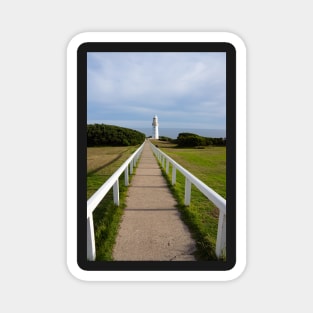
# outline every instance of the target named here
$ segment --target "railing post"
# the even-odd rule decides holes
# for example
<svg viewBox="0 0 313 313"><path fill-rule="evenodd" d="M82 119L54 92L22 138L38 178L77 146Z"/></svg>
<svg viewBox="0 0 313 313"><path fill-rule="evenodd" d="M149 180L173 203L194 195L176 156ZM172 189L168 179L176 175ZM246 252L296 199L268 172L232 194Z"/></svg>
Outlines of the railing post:
<svg viewBox="0 0 313 313"><path fill-rule="evenodd" d="M130 174L134 173L133 172L133 163L134 165L133 160L131 160L130 165Z"/></svg>
<svg viewBox="0 0 313 313"><path fill-rule="evenodd" d="M87 259L91 261L94 261L96 257L95 241L94 232L94 227L92 214L87 220Z"/></svg>
<svg viewBox="0 0 313 313"><path fill-rule="evenodd" d="M128 164L127 166L124 173L125 179L125 186L128 186L129 184L129 175Z"/></svg>
<svg viewBox="0 0 313 313"><path fill-rule="evenodd" d="M226 247L226 215L222 212L220 210L219 216L218 227L216 243L216 255L219 259Z"/></svg>
<svg viewBox="0 0 313 313"><path fill-rule="evenodd" d="M169 161L170 160L166 159L166 172L168 175L169 171Z"/></svg>
<svg viewBox="0 0 313 313"><path fill-rule="evenodd" d="M172 166L172 185L175 185L176 181L176 167Z"/></svg>
<svg viewBox="0 0 313 313"><path fill-rule="evenodd" d="M134 160L134 166L137 166L137 162L139 158L139 153L137 152L135 157Z"/></svg>
<svg viewBox="0 0 313 313"><path fill-rule="evenodd" d="M191 195L191 184L190 180L186 177L185 178L185 205L190 205Z"/></svg>
<svg viewBox="0 0 313 313"><path fill-rule="evenodd" d="M115 203L118 207L119 203L119 179L117 179L113 186L113 193L114 205Z"/></svg>

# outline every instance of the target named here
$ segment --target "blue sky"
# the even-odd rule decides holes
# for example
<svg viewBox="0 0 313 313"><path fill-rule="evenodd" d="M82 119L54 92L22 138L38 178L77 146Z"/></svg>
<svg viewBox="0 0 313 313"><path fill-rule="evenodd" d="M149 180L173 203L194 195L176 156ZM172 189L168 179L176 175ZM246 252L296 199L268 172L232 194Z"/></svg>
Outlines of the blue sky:
<svg viewBox="0 0 313 313"><path fill-rule="evenodd" d="M123 52L88 53L87 72L87 119L88 123L102 123L131 128L151 128L153 115L157 115L159 120L159 128L177 128L226 129L226 53L195 52L187 53L172 53L164 52L160 53L144 52L127 53Z"/></svg>

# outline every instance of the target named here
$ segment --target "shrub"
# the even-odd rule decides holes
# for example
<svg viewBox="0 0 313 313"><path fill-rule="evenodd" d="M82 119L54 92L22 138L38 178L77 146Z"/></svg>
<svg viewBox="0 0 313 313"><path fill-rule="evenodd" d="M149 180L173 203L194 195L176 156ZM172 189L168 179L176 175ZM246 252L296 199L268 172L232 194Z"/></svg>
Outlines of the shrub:
<svg viewBox="0 0 313 313"><path fill-rule="evenodd" d="M145 134L135 130L121 127L112 125L98 124L88 124L87 127L87 147L96 146L124 146L137 145L142 143L145 139Z"/></svg>

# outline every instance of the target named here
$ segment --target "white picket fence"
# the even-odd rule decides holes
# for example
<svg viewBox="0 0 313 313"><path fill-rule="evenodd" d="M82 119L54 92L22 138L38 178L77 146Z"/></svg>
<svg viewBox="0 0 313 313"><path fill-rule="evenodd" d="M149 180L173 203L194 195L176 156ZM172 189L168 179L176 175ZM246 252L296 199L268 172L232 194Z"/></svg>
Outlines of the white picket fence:
<svg viewBox="0 0 313 313"><path fill-rule="evenodd" d="M129 186L129 174L133 174L133 168L135 167L143 149L144 143L121 165L121 167L91 196L87 202L87 259L93 261L95 260L96 256L95 240L94 233L93 212L98 205L113 186L113 199L115 204L119 206L119 178L124 172L125 182L125 186Z"/></svg>
<svg viewBox="0 0 313 313"><path fill-rule="evenodd" d="M212 201L219 210L219 216L217 236L216 243L216 248L215 252L218 259L226 250L226 200L196 177L155 146L150 142L153 151L155 155L168 175L169 171L169 166L172 165L172 185L176 184L176 169L185 177L185 190L184 201L185 205L190 205L191 197L191 185L193 184L199 190L211 201Z"/></svg>

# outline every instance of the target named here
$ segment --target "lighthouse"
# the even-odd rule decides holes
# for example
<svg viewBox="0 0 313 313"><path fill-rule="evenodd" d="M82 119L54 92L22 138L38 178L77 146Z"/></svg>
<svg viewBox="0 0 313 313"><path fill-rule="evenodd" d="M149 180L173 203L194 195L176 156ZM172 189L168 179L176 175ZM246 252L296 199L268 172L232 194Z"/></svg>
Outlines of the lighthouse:
<svg viewBox="0 0 313 313"><path fill-rule="evenodd" d="M153 138L155 139L159 139L158 124L159 126L158 121L158 117L155 115L153 118L152 127L153 125Z"/></svg>

